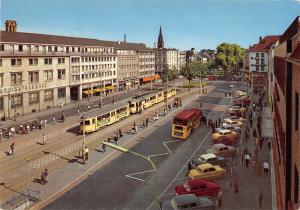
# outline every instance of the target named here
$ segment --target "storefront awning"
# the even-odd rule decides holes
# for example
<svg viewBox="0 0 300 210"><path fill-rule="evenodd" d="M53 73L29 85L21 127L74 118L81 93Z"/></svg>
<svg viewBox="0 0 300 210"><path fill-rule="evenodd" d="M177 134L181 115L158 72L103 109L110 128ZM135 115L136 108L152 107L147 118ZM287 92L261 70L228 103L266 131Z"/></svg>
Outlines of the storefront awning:
<svg viewBox="0 0 300 210"><path fill-rule="evenodd" d="M88 95L91 94L95 93L95 91L93 90L84 90L83 93Z"/></svg>
<svg viewBox="0 0 300 210"><path fill-rule="evenodd" d="M160 78L160 75L156 74L155 75L148 77L143 78L143 82L145 82L158 79Z"/></svg>
<svg viewBox="0 0 300 210"><path fill-rule="evenodd" d="M103 88L96 88L98 89L93 89L94 91L98 93L101 92L105 91L105 89Z"/></svg>
<svg viewBox="0 0 300 210"><path fill-rule="evenodd" d="M112 90L116 88L113 86L106 86L105 89L108 90Z"/></svg>

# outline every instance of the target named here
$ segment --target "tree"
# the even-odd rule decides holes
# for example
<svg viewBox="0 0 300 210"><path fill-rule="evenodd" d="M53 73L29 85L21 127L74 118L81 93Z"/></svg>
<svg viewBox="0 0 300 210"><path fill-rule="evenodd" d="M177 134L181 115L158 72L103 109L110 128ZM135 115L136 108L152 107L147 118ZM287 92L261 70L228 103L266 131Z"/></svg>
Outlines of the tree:
<svg viewBox="0 0 300 210"><path fill-rule="evenodd" d="M161 79L163 83L166 83L168 80L168 82L172 81L175 82L175 81L178 77L178 73L179 75L178 71L174 65L171 69L166 65L163 71L162 70Z"/></svg>
<svg viewBox="0 0 300 210"><path fill-rule="evenodd" d="M196 66L196 70L197 78L198 76L201 80L201 84L202 82L202 78L208 74L208 72L210 64L209 62L196 61L194 64Z"/></svg>
<svg viewBox="0 0 300 210"><path fill-rule="evenodd" d="M187 63L181 70L180 74L188 79L189 82L188 89L190 92L190 86L191 80L192 80L198 76L200 74L196 72L198 72L198 68L196 62L189 62L191 63Z"/></svg>
<svg viewBox="0 0 300 210"><path fill-rule="evenodd" d="M227 77L228 73L232 73L236 71L238 69L242 67L243 63L243 61L244 49L239 46L238 44L222 43L217 48L217 52L215 56L215 65L222 68L224 72L225 77Z"/></svg>

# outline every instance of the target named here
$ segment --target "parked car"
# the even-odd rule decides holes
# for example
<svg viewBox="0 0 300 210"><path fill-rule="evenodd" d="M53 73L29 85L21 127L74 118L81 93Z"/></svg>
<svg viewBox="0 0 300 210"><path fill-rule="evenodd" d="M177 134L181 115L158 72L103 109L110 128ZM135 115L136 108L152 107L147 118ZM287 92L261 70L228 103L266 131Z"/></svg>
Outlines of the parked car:
<svg viewBox="0 0 300 210"><path fill-rule="evenodd" d="M196 196L203 196L216 197L221 189L221 187L217 182L213 181L209 181L202 179L190 179L184 183L176 186L175 189L176 196L177 195L189 194L193 194Z"/></svg>
<svg viewBox="0 0 300 210"><path fill-rule="evenodd" d="M234 106L228 109L228 113L231 115L235 115L236 116L241 117L246 115L246 108L243 108L238 106Z"/></svg>
<svg viewBox="0 0 300 210"><path fill-rule="evenodd" d="M223 144L227 146L230 146L237 147L238 143L238 141L229 139L229 138L225 136L222 136L220 137L214 141L213 140L213 144Z"/></svg>
<svg viewBox="0 0 300 210"><path fill-rule="evenodd" d="M238 97L242 96L246 96L247 94L247 92L239 90L235 92L234 95L234 96L238 96Z"/></svg>
<svg viewBox="0 0 300 210"><path fill-rule="evenodd" d="M171 205L174 210L215 210L216 208L214 202L207 197L196 197L195 195L191 194L186 194L184 195L177 195L173 197L171 201Z"/></svg>
<svg viewBox="0 0 300 210"><path fill-rule="evenodd" d="M227 159L226 159L222 157L216 156L215 154L211 153L206 153L208 154L203 154L196 158L191 161L192 168L196 168L198 165L202 164L209 163L213 165L227 166L225 165L227 165Z"/></svg>
<svg viewBox="0 0 300 210"><path fill-rule="evenodd" d="M237 120L235 121L245 122L246 120L246 119L241 117L235 116L228 116L228 117L223 120L225 121L226 119Z"/></svg>
<svg viewBox="0 0 300 210"><path fill-rule="evenodd" d="M223 130L227 130L225 129L229 130L239 133L240 133L241 129L241 127L230 125L222 123L224 124L220 127L216 128L216 131Z"/></svg>
<svg viewBox="0 0 300 210"><path fill-rule="evenodd" d="M230 126L241 127L243 124L243 122L237 120L227 119L226 118L223 120L223 124L221 125L226 126Z"/></svg>
<svg viewBox="0 0 300 210"><path fill-rule="evenodd" d="M209 180L213 180L218 179L224 177L225 173L225 169L224 169L218 165L213 165L209 163L204 163L206 164L201 164L199 165L195 168L189 171L189 177L192 179L201 178Z"/></svg>
<svg viewBox="0 0 300 210"><path fill-rule="evenodd" d="M236 132L226 129L218 129L220 130L215 130L214 134L213 132L212 135L212 139L215 140L222 136L228 137L229 138L233 140L238 140L239 138L239 134Z"/></svg>
<svg viewBox="0 0 300 210"><path fill-rule="evenodd" d="M224 144L213 144L215 145L211 145L213 146L205 151L208 153L212 153L218 156L225 157L232 157L236 155L237 150L236 148L232 146L228 146Z"/></svg>
<svg viewBox="0 0 300 210"><path fill-rule="evenodd" d="M230 86L230 88L234 88L235 87L232 83Z"/></svg>
<svg viewBox="0 0 300 210"><path fill-rule="evenodd" d="M243 97L240 97L233 100L235 106L246 107L248 107L250 105L251 101L252 100L248 97L247 96Z"/></svg>

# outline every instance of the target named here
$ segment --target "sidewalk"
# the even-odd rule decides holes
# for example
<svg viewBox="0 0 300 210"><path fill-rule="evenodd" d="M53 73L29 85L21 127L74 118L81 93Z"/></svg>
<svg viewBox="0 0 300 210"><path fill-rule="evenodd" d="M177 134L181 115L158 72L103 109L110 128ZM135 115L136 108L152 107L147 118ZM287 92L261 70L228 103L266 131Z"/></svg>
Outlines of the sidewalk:
<svg viewBox="0 0 300 210"><path fill-rule="evenodd" d="M226 177L226 190L223 196L223 203L221 209L267 209L272 209L272 198L271 175L270 169L267 175L264 175L263 162L267 160L271 168L270 159L270 151L268 147L267 140L262 144L262 149L258 144L258 151L257 160L255 161L256 136L255 138L253 135L254 128L258 134L258 130L257 125L258 117L258 113L253 116L253 126L251 126L248 119L242 129L240 144L238 148L238 152L235 164L230 172L231 176ZM250 167L246 168L245 161L242 162L243 155L243 151L246 146L251 155ZM236 179L238 184L238 192L234 194L233 180ZM269 128L271 122L263 120L262 127ZM262 204L261 208L259 208L259 203L258 199L260 190L262 193ZM267 119L268 112L263 111L262 115L262 119ZM248 128L250 136L246 142L245 133ZM253 112L252 107L250 104L248 113L253 115L254 111ZM256 98L257 96L252 97Z"/></svg>

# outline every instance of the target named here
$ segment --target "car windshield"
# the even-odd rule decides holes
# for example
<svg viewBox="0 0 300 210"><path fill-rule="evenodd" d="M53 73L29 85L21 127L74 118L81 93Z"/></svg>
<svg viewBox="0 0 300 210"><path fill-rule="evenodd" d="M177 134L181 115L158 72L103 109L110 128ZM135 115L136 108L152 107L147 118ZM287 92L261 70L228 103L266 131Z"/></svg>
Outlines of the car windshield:
<svg viewBox="0 0 300 210"><path fill-rule="evenodd" d="M188 183L186 183L183 185L186 191L190 192L191 190L191 189Z"/></svg>

